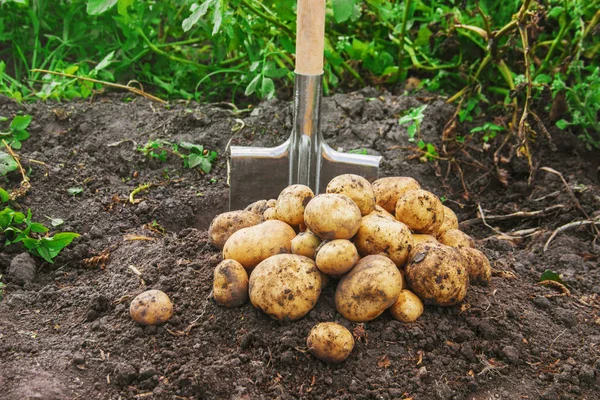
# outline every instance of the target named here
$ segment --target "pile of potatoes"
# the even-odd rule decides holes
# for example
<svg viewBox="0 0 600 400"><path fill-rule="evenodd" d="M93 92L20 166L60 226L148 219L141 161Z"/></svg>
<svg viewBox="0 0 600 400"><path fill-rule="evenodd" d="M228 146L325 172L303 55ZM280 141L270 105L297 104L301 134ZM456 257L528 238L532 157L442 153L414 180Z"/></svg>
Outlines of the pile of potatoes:
<svg viewBox="0 0 600 400"><path fill-rule="evenodd" d="M422 189L415 179L408 177L391 177L381 178L371 183L358 175L339 175L328 183L326 193L315 196L309 186L293 185L284 189L276 199L262 200L249 205L245 210L227 212L216 217L209 228L209 237L212 244L223 251L223 260L214 271L213 295L217 302L227 307L237 307L249 300L253 305L277 320L302 318L315 306L323 288L330 282L336 281L335 302L337 310L345 319L355 322L371 321L389 309L392 317L403 322L414 322L423 312L423 303L451 307L464 299L469 283L487 285L491 282L491 266L485 255L474 247L474 240L459 230L457 216L432 193ZM350 352L354 344L343 327L334 323L323 323L313 328L306 344L316 357L331 362L341 362ZM322 341L340 337L338 347Z"/></svg>

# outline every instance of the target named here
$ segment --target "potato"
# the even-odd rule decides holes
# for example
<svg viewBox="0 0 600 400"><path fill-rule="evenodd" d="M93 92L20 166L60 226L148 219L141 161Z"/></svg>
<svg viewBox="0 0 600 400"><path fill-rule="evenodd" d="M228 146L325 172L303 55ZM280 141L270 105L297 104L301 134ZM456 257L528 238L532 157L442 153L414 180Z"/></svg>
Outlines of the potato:
<svg viewBox="0 0 600 400"><path fill-rule="evenodd" d="M352 270L342 277L338 284L335 295L336 310L345 318L354 322L366 322L374 319L395 303L402 289L402 275L394 263L387 257L380 255L370 255L360 260Z"/></svg>
<svg viewBox="0 0 600 400"><path fill-rule="evenodd" d="M275 220L279 219L277 217L276 210L274 207L270 207L265 210L263 214L263 218L265 221L270 220Z"/></svg>
<svg viewBox="0 0 600 400"><path fill-rule="evenodd" d="M438 242L435 237L432 236L427 234L412 234L413 242L414 247L418 244L428 242L432 243L436 243Z"/></svg>
<svg viewBox="0 0 600 400"><path fill-rule="evenodd" d="M437 231L443 222L444 216L444 212L442 203L433 193L420 189L410 191L406 193L398 199L395 212L396 219L404 223L410 228L418 233L433 234Z"/></svg>
<svg viewBox="0 0 600 400"><path fill-rule="evenodd" d="M352 333L347 329L341 325L333 322L324 322L318 324L312 328L307 338L306 344L310 353L317 358L323 361L331 363L339 363L344 361L350 354L354 347L354 339Z"/></svg>
<svg viewBox="0 0 600 400"><path fill-rule="evenodd" d="M277 218L278 219L291 225L299 225L304 223L304 215L305 207L314 196L313 191L308 186L297 184L286 187L280 194L275 207Z"/></svg>
<svg viewBox="0 0 600 400"><path fill-rule="evenodd" d="M250 211L231 211L216 216L211 223L208 233L210 242L219 249L223 249L224 244L231 235L240 229L256 225L263 221L259 215Z"/></svg>
<svg viewBox="0 0 600 400"><path fill-rule="evenodd" d="M317 268L314 261L307 257L288 254L279 254L268 258L257 265L250 277L249 284L249 292L251 303L276 320L290 319L295 320L304 316L314 307L320 295L323 282L322 274Z"/></svg>
<svg viewBox="0 0 600 400"><path fill-rule="evenodd" d="M405 269L405 277L410 288L425 304L431 304L443 306L449 306L454 305L463 300L466 295L469 279L467 271L463 264L463 259L457 249L442 244L428 243L422 243L414 247Z"/></svg>
<svg viewBox="0 0 600 400"><path fill-rule="evenodd" d="M355 245L361 255L363 256L375 254L382 254L387 256L399 267L403 265L406 261L413 244L413 240L410 231L406 225L394 219L378 214L372 213L362 218L358 231L354 239Z"/></svg>
<svg viewBox="0 0 600 400"><path fill-rule="evenodd" d="M226 307L237 307L243 305L248 299L248 275L244 267L238 262L234 260L224 260L215 267L214 273L213 290L213 296L216 302Z"/></svg>
<svg viewBox="0 0 600 400"><path fill-rule="evenodd" d="M130 304L130 315L135 322L142 325L159 325L164 323L170 319L173 313L173 305L167 294L159 290L148 290L136 296Z"/></svg>
<svg viewBox="0 0 600 400"><path fill-rule="evenodd" d="M466 247L458 249L463 258L465 267L468 273L471 284L487 286L491 283L491 266L489 261L483 252L474 248Z"/></svg>
<svg viewBox="0 0 600 400"><path fill-rule="evenodd" d="M223 258L237 260L246 270L250 270L262 261L275 254L287 253L291 253L291 241L296 235L295 231L287 224L278 220L269 220L255 226L242 229L234 233L226 242L223 249Z"/></svg>
<svg viewBox="0 0 600 400"><path fill-rule="evenodd" d="M416 321L422 314L424 310L423 302L412 292L408 290L402 290L397 300L389 309L393 318L399 321L407 323Z"/></svg>
<svg viewBox="0 0 600 400"><path fill-rule="evenodd" d="M372 183L372 188L376 198L376 203L388 212L393 214L395 212L396 204L399 198L409 191L412 190L420 189L420 184L415 179L408 177L385 177L377 180Z"/></svg>
<svg viewBox="0 0 600 400"><path fill-rule="evenodd" d="M359 175L349 174L344 174L336 177L329 182L326 189L326 193L341 194L345 195L354 201L359 208L363 216L369 214L374 210L375 202L375 196L373 190L369 181Z"/></svg>
<svg viewBox="0 0 600 400"><path fill-rule="evenodd" d="M321 243L321 239L313 233L309 231L299 233L292 241L291 244L291 250L292 254L300 255L308 257L314 260L316 250Z"/></svg>
<svg viewBox="0 0 600 400"><path fill-rule="evenodd" d="M349 197L339 194L320 194L313 198L306 207L304 217L307 228L322 239L326 240L341 239L350 239L355 235L359 227L361 218L361 213L358 207Z"/></svg>
<svg viewBox="0 0 600 400"><path fill-rule="evenodd" d="M371 214L377 214L396 220L395 216L387 211L385 209L378 205L375 205L374 210Z"/></svg>
<svg viewBox="0 0 600 400"><path fill-rule="evenodd" d="M245 208L244 211L249 211L259 215L262 217L262 216L267 209L270 208L274 207L276 200L272 199L270 200L259 200L253 203L252 203Z"/></svg>
<svg viewBox="0 0 600 400"><path fill-rule="evenodd" d="M442 234L438 236L439 242L448 246L457 248L468 247L474 247L474 242L472 238L468 235L461 231L457 229L448 229Z"/></svg>
<svg viewBox="0 0 600 400"><path fill-rule="evenodd" d="M345 239L337 239L322 244L317 250L315 261L318 269L322 272L329 275L338 276L347 272L352 269L359 259L359 256L356 248L353 243Z"/></svg>
<svg viewBox="0 0 600 400"><path fill-rule="evenodd" d="M444 219L442 224L439 228L437 232L438 236L442 234L449 229L458 229L459 227L458 219L454 211L446 206L443 206L444 212Z"/></svg>

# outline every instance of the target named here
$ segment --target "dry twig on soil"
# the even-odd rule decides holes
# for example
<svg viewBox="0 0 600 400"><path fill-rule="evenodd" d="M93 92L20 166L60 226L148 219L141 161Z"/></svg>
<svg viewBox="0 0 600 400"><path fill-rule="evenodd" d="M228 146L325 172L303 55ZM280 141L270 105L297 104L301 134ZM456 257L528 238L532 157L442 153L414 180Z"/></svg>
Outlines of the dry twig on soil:
<svg viewBox="0 0 600 400"><path fill-rule="evenodd" d="M17 165L22 177L22 180L20 184L20 187L12 191L9 195L10 200L15 200L25 195L31 187L30 180L22 166L20 162L19 156L15 153L9 144L3 139L1 140L9 153L13 158L17 164Z"/></svg>

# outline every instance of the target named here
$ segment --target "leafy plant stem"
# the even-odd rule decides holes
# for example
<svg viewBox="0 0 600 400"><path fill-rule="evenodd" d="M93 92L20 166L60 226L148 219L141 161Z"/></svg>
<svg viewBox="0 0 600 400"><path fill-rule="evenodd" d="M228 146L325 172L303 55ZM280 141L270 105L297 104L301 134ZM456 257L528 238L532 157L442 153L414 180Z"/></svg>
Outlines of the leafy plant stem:
<svg viewBox="0 0 600 400"><path fill-rule="evenodd" d="M152 51L173 61L178 62L183 64L192 65L200 70L205 72L209 70L209 66L202 64L186 59L174 56L163 50L153 43L149 39L142 30L139 26L136 30L144 40L149 47Z"/></svg>
<svg viewBox="0 0 600 400"><path fill-rule="evenodd" d="M287 35L291 37L295 37L295 33L288 27L274 18L270 16L259 10L251 4L246 0L241 0L241 4L251 12L257 16L262 18L283 30Z"/></svg>

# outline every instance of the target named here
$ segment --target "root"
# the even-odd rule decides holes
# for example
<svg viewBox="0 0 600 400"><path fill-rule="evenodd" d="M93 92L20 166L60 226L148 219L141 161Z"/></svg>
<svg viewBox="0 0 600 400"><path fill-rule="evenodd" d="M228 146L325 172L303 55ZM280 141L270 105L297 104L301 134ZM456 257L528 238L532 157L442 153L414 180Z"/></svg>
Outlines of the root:
<svg viewBox="0 0 600 400"><path fill-rule="evenodd" d="M566 206L561 204L557 204L546 208L542 210L531 211L529 212L523 211L519 211L514 213L503 215L489 215L484 218L488 221L500 221L515 218L525 218L540 217L547 216L550 212L555 210L560 209L566 208ZM482 217L467 220L459 223L464 226L468 226L473 224L482 220Z"/></svg>
<svg viewBox="0 0 600 400"><path fill-rule="evenodd" d="M9 196L9 199L14 201L19 198L24 196L31 187L30 180L22 166L20 162L20 158L13 150L9 144L2 138L2 141L8 152L13 158L17 164L17 165L22 177L22 180L20 184L20 187L12 191Z"/></svg>
<svg viewBox="0 0 600 400"><path fill-rule="evenodd" d="M571 228L575 227L579 227L585 225L592 225L597 232L599 229L595 226L600 224L600 217L593 220L586 220L574 221L564 225L560 227L553 231L553 232L545 244L543 248L544 253L548 249L550 242L555 238L557 234Z"/></svg>

